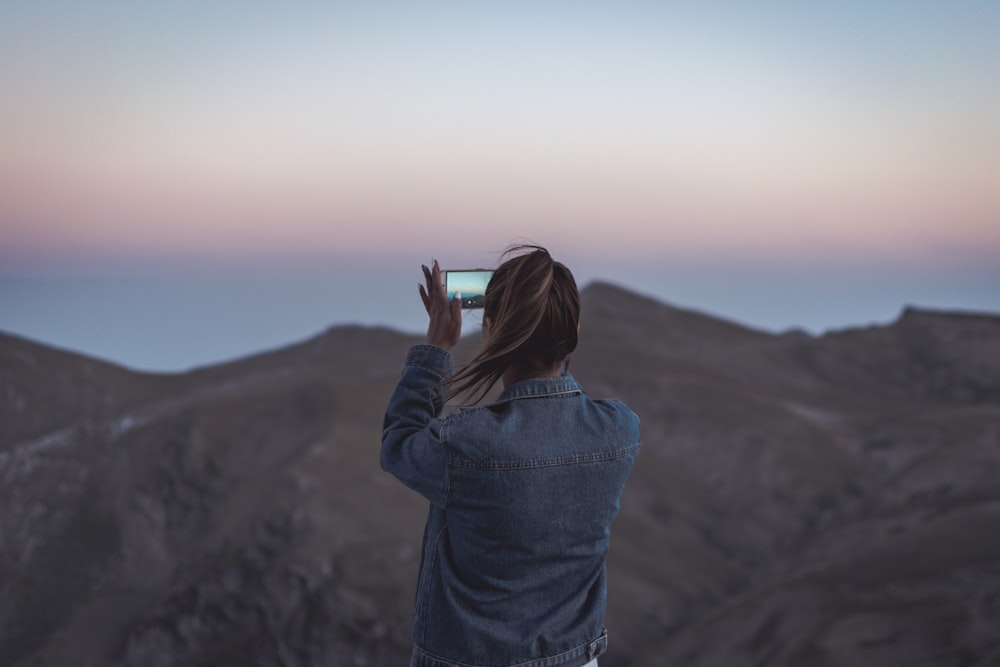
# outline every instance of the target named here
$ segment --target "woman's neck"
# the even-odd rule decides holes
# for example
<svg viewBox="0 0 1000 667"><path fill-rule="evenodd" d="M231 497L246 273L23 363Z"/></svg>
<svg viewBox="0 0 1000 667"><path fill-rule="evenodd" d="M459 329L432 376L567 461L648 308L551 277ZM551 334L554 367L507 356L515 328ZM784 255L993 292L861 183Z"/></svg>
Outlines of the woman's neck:
<svg viewBox="0 0 1000 667"><path fill-rule="evenodd" d="M539 378L553 378L562 376L562 366L561 364L549 369L527 369L512 367L507 369L501 377L505 389L515 383L523 380Z"/></svg>

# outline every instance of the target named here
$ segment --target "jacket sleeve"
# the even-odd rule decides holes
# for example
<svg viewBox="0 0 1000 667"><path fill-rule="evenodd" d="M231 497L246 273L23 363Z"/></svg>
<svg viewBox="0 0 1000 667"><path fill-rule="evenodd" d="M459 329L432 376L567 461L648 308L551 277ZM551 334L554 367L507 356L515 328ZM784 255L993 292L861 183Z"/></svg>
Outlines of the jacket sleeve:
<svg viewBox="0 0 1000 667"><path fill-rule="evenodd" d="M453 371L453 360L449 351L430 345L417 345L410 348L401 377L391 397L384 417L381 450L381 468L399 479L403 484L427 498L432 503L443 508L447 497L447 449L440 439L440 416L444 403L442 382L449 378Z"/></svg>

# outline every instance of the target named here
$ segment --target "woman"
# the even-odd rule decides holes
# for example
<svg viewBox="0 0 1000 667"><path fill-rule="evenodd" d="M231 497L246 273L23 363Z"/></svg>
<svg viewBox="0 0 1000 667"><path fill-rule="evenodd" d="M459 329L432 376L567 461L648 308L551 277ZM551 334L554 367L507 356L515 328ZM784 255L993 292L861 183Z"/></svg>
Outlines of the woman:
<svg viewBox="0 0 1000 667"><path fill-rule="evenodd" d="M417 588L411 667L591 667L608 646L603 623L606 605L606 562L611 523L618 511L620 496L639 447L638 418L621 402L590 399L565 369L578 340L580 300L572 273L540 246L521 246L508 251L508 258L495 272L485 293L482 350L455 375L450 351L461 334L460 296L448 301L437 262L423 269L427 286L419 291L430 318L425 345L412 346L385 415L381 454L381 467L430 501ZM468 391L480 399L499 378L505 387L495 403L456 411L441 419L444 402Z"/></svg>

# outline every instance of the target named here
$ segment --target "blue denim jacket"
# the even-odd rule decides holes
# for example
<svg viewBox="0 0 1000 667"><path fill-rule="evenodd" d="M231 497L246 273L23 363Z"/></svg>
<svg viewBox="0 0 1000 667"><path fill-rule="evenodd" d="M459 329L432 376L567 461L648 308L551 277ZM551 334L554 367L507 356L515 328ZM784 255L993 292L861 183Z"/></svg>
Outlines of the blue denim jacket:
<svg viewBox="0 0 1000 667"><path fill-rule="evenodd" d="M621 402L590 399L571 376L523 380L506 388L495 403L454 412L442 419L442 382L451 376L453 365L451 353L431 345L416 345L409 350L404 370L385 413L381 455L381 467L430 501L416 595L412 667L580 667L606 650L607 636L603 626L606 604L606 566L611 524L619 509L619 499L639 447L639 419Z"/></svg>

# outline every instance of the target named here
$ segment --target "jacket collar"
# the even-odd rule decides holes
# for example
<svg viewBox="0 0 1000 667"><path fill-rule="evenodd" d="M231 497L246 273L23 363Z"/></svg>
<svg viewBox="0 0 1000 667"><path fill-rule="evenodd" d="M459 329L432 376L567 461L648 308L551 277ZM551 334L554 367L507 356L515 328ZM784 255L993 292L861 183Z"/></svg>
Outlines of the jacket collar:
<svg viewBox="0 0 1000 667"><path fill-rule="evenodd" d="M500 403L523 398L582 393L582 389L572 376L568 374L564 376L551 378L530 378L516 382L505 388L498 398L494 403Z"/></svg>

